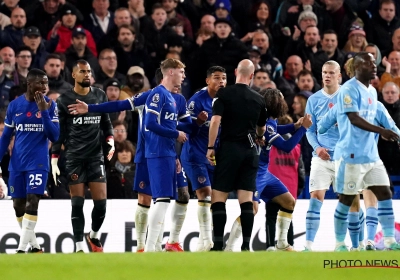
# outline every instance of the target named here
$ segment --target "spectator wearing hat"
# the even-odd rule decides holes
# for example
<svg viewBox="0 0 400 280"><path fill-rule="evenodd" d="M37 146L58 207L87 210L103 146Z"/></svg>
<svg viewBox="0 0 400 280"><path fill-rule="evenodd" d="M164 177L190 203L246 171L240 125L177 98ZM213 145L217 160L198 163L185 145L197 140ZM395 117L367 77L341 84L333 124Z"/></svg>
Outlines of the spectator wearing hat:
<svg viewBox="0 0 400 280"><path fill-rule="evenodd" d="M338 45L339 49L343 49L344 45L345 45L348 38L347 34L351 27L353 25L357 18L353 11L347 3L343 0L331 0L325 1L325 5L327 12L328 10L328 15L332 23L332 27L338 35Z"/></svg>
<svg viewBox="0 0 400 280"><path fill-rule="evenodd" d="M348 35L348 40L345 45L343 49L344 52L352 52L357 53L363 50L368 44L366 40L366 34L362 27L355 25L353 25L350 29L350 31Z"/></svg>
<svg viewBox="0 0 400 280"><path fill-rule="evenodd" d="M293 29L296 24L303 33L308 25L315 25L322 32L332 27L332 23L329 16L327 16L327 12L317 1L311 0L291 0L289 1L284 1L279 10L277 17L277 21L280 26L291 28L290 29L292 33L296 30Z"/></svg>
<svg viewBox="0 0 400 280"><path fill-rule="evenodd" d="M162 0L161 2L167 14L167 17L169 21L172 19L179 19L180 22L182 22L183 32L188 38L193 39L193 33L191 24L188 18L178 13L177 13L176 9L179 1L177 0Z"/></svg>
<svg viewBox="0 0 400 280"><path fill-rule="evenodd" d="M57 91L58 92L62 94L63 93L72 88L72 85L65 81L61 75L61 61L60 57L56 54L49 54L46 59L46 62L44 66L44 69L47 75L48 79L48 84L49 90Z"/></svg>
<svg viewBox="0 0 400 280"><path fill-rule="evenodd" d="M215 22L215 36L205 41L198 51L195 55L195 60L194 65L197 65L196 73L206 73L207 69L216 65L220 66L226 69L227 77L227 84L233 84L235 81L234 71L241 60L248 58L247 49L246 45L237 38L231 34L232 29L230 20L225 19L217 19ZM201 75L193 76L191 78L192 84L195 88L199 88L204 85L204 80Z"/></svg>
<svg viewBox="0 0 400 280"><path fill-rule="evenodd" d="M115 26L114 17L114 13L109 11L110 4L109 0L104 1L102 0L93 0L92 3L93 10L85 20L83 26L92 34L94 41L98 44L104 36L110 32Z"/></svg>
<svg viewBox="0 0 400 280"><path fill-rule="evenodd" d="M385 54L389 53L392 49L391 40L392 36L396 29L400 27L400 19L396 15L395 2L392 0L383 0L379 2L379 12L373 15L371 19L366 23L366 30L367 38L368 42L376 44L381 51Z"/></svg>
<svg viewBox="0 0 400 280"><path fill-rule="evenodd" d="M140 93L149 90L150 86L149 87L149 82L146 76L144 71L142 67L137 66L134 66L130 67L127 73L126 80L126 85L122 89L127 95L128 96L121 94L120 99L121 100L122 100L135 96Z"/></svg>
<svg viewBox="0 0 400 280"><path fill-rule="evenodd" d="M116 70L117 68L117 58L116 54L113 49L108 49L108 48L101 51L98 59L100 68L97 73L96 71L95 73L96 81L97 84L103 84L107 79L112 78L116 78L120 83L124 85L126 83L126 79L125 75L122 74Z"/></svg>
<svg viewBox="0 0 400 280"><path fill-rule="evenodd" d="M9 104L9 100L10 88L14 86L14 82L7 77L4 71L4 62L1 56L0 57L0 111L4 111L8 105Z"/></svg>
<svg viewBox="0 0 400 280"><path fill-rule="evenodd" d="M60 13L61 19L61 25L57 32L60 38L57 46L55 52L65 52L67 48L71 46L72 33L75 28L81 27L83 25L77 24L78 20L76 7L66 4L62 6ZM94 55L97 56L96 44L91 34L88 30L85 30L87 41L87 45ZM50 38L51 34L50 32L47 37Z"/></svg>
<svg viewBox="0 0 400 280"><path fill-rule="evenodd" d="M256 70L261 69L260 63L261 61L261 52L259 48L257 46L253 45L250 48L249 46L248 52L249 58L253 63Z"/></svg>
<svg viewBox="0 0 400 280"><path fill-rule="evenodd" d="M306 104L308 99L313 93L310 91L299 91L294 97L294 101L292 105L293 111L293 121L296 122L301 118L305 116L305 112ZM310 172L311 162L313 149L309 143L305 134L299 142L301 149L302 158L304 163L305 174L309 176Z"/></svg>
<svg viewBox="0 0 400 280"><path fill-rule="evenodd" d="M274 57L270 48L269 38L266 33L262 30L255 30L252 41L252 45L257 47L260 51L261 55L260 67L269 72L271 79L275 80L282 76L283 71L282 66L278 58Z"/></svg>
<svg viewBox="0 0 400 280"><path fill-rule="evenodd" d="M164 58L167 52L167 41L169 37L175 34L171 27L167 23L167 14L164 8L160 3L153 4L151 17L152 19L152 24L145 27L143 34L145 38L149 53L153 61L153 69L157 68L159 64Z"/></svg>
<svg viewBox="0 0 400 280"><path fill-rule="evenodd" d="M134 143L137 142L137 136L138 116L138 112L128 111L109 113L109 116L112 123L115 121L126 122L127 124L127 138ZM121 90L122 84L116 79L110 78L112 79L107 79L104 83L102 87L106 94L109 101L115 101L120 100L122 94L128 95L123 91Z"/></svg>
<svg viewBox="0 0 400 280"><path fill-rule="evenodd" d="M216 0L214 4L215 8L215 13L214 13L216 20L220 19L230 21L230 25L232 30L233 35L238 36L236 37L241 38L244 36L243 32L238 24L233 18L230 14L232 8L230 0Z"/></svg>
<svg viewBox="0 0 400 280"><path fill-rule="evenodd" d="M129 25L123 25L119 27L118 38L118 43L114 49L117 56L118 65L116 70L121 73L127 73L129 69L132 65L140 66L142 68L146 70L146 73L150 73L153 72L151 66L150 58L145 48L140 45L138 46L136 42L136 33L133 26Z"/></svg>
<svg viewBox="0 0 400 280"><path fill-rule="evenodd" d="M33 54L32 59L31 68L43 69L47 55L49 54L45 47L44 40L41 36L38 28L34 26L32 26L25 29L23 39L23 44L31 49Z"/></svg>
<svg viewBox="0 0 400 280"><path fill-rule="evenodd" d="M93 72L97 72L100 68L97 59L92 52L87 46L87 41L86 30L81 27L73 29L71 41L71 46L67 48L65 53L66 59L66 67L72 74L72 69L75 64L76 60L82 59L88 61L90 65Z"/></svg>

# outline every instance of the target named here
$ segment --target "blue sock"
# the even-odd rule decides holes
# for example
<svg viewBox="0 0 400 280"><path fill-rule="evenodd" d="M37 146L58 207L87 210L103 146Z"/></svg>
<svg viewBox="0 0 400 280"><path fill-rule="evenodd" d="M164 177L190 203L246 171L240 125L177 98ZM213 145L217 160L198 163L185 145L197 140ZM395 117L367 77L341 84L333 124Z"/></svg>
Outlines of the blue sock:
<svg viewBox="0 0 400 280"><path fill-rule="evenodd" d="M370 208L366 209L366 219L367 235L367 239L373 241L374 241L377 228L378 224L378 218L377 209L374 207L368 207Z"/></svg>
<svg viewBox="0 0 400 280"><path fill-rule="evenodd" d="M394 220L394 216L392 204L392 199L382 201L378 201L378 210L377 212L379 221L382 227L383 236L386 237L394 237L395 227Z"/></svg>
<svg viewBox="0 0 400 280"><path fill-rule="evenodd" d="M315 198L311 198L309 204L309 208L307 212L306 219L306 240L314 242L314 240L320 224L320 210L322 206L322 202Z"/></svg>
<svg viewBox="0 0 400 280"><path fill-rule="evenodd" d="M359 212L350 212L348 216L348 225L349 233L351 240L353 249L354 248L358 248L359 246L359 235L360 229Z"/></svg>
<svg viewBox="0 0 400 280"><path fill-rule="evenodd" d="M365 226L365 222L364 213L361 207L360 206L359 215L359 221L360 225L359 240L360 242L364 241L365 237L364 234Z"/></svg>
<svg viewBox="0 0 400 280"><path fill-rule="evenodd" d="M334 216L334 227L336 239L337 242L344 242L347 230L347 223L348 225L347 218L350 207L345 205L340 202L338 202L337 208L336 208Z"/></svg>

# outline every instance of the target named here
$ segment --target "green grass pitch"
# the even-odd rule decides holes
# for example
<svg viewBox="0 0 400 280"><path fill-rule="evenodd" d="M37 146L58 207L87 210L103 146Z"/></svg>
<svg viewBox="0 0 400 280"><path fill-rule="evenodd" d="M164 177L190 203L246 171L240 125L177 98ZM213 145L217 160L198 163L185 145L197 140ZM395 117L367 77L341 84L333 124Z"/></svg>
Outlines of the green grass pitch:
<svg viewBox="0 0 400 280"><path fill-rule="evenodd" d="M400 252L348 252L338 253L296 252L269 252L239 253L209 252L207 253L148 253L138 254L134 253L114 254L39 254L14 255L0 254L0 279L4 280L13 279L24 279L28 280L39 279L43 280L50 279L67 279L71 280L80 279L143 279L183 279L187 280L198 279L204 280L219 279L265 279L305 279L309 280L320 279L363 279L400 279L400 268L342 268L338 269L324 268L324 263L328 260L344 260L360 260L364 265L368 261L379 261L385 260L400 266Z"/></svg>

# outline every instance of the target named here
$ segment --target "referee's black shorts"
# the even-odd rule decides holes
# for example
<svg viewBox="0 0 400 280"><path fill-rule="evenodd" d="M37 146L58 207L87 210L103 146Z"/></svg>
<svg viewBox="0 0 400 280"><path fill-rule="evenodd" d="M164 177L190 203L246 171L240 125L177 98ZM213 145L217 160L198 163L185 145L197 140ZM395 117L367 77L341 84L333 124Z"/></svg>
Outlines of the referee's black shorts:
<svg viewBox="0 0 400 280"><path fill-rule="evenodd" d="M216 164L214 172L214 179L212 185L212 189L227 193L236 190L245 190L254 192L256 188L256 180L259 158L255 147L250 147L249 142L232 142L224 141L220 145L216 154Z"/></svg>

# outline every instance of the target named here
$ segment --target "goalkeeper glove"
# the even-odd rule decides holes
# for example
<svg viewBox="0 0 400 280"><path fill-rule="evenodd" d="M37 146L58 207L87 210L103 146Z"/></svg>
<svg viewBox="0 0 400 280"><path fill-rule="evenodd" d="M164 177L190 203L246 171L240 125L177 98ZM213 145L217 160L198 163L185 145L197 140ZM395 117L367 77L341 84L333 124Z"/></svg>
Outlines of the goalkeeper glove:
<svg viewBox="0 0 400 280"><path fill-rule="evenodd" d="M58 167L58 160L59 156L54 154L53 153L51 160L52 176L56 187L58 185L57 182L57 175L60 175L60 171Z"/></svg>
<svg viewBox="0 0 400 280"><path fill-rule="evenodd" d="M115 151L114 140L113 136L109 136L106 140L107 144L110 146L108 150L107 159L109 161L111 160Z"/></svg>

